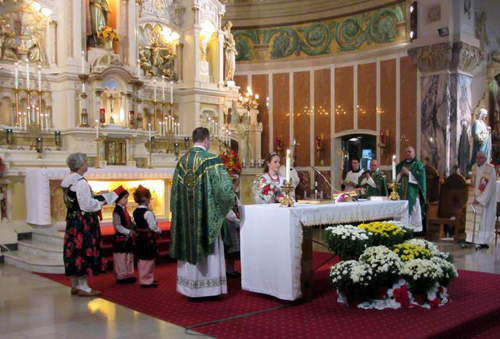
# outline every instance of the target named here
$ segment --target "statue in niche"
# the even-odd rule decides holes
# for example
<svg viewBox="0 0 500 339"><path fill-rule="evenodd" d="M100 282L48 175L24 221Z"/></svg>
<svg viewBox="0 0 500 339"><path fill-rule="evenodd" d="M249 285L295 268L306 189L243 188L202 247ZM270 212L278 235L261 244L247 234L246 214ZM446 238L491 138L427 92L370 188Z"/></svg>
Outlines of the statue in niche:
<svg viewBox="0 0 500 339"><path fill-rule="evenodd" d="M108 22L109 6L107 0L89 0L89 20L88 24L90 25L89 30L87 30L87 34L89 37L89 45L94 46L99 45L99 39L97 33L101 31L102 28L108 26Z"/></svg>
<svg viewBox="0 0 500 339"><path fill-rule="evenodd" d="M17 53L17 47L15 37L16 37L16 33L12 31L12 29L8 21L8 16L1 18L0 25L0 60L7 60L16 61L18 60Z"/></svg>
<svg viewBox="0 0 500 339"><path fill-rule="evenodd" d="M139 55L141 66L145 74L160 76L164 75L167 80L175 80L176 78L174 70L175 64L175 57L168 43L164 39L162 33L162 28L160 25L156 25L150 34L149 45L140 48Z"/></svg>
<svg viewBox="0 0 500 339"><path fill-rule="evenodd" d="M222 29L224 33L224 41L225 63L225 68L224 66L225 71L224 76L226 81L234 81L234 77L236 66L236 57L238 53L236 49L236 43L233 36L231 32L232 22L228 20L225 24Z"/></svg>
<svg viewBox="0 0 500 339"><path fill-rule="evenodd" d="M28 59L32 62L43 64L47 64L47 58L45 48L45 43L44 38L45 32L44 28L40 27L34 29L31 33L31 44L28 49Z"/></svg>
<svg viewBox="0 0 500 339"><path fill-rule="evenodd" d="M481 108L477 114L477 117L472 127L473 145L471 161L471 166L475 164L477 152L484 152L487 156L488 163L491 159L491 129L485 121L488 113L487 109Z"/></svg>

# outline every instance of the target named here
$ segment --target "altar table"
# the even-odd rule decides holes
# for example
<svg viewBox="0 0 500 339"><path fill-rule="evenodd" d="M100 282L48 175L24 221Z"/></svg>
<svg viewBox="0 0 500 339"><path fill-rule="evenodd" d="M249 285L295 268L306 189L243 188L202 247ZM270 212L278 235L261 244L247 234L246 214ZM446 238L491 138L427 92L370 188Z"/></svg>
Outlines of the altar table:
<svg viewBox="0 0 500 339"><path fill-rule="evenodd" d="M409 226L408 201L366 201L362 202L347 202L324 205L297 205L292 208L282 207L278 204L244 205L243 222L241 230L241 257L242 289L249 291L270 295L280 299L292 301L301 298L308 300L312 300L312 226L394 219L400 221Z"/></svg>

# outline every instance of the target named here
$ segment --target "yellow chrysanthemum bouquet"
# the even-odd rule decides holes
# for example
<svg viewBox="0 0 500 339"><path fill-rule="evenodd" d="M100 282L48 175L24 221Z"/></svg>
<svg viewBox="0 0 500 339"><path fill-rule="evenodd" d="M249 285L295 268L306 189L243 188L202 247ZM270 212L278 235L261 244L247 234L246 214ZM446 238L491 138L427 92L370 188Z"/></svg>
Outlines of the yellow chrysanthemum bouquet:
<svg viewBox="0 0 500 339"><path fill-rule="evenodd" d="M376 221L378 222L373 222L359 225L358 228L364 229L370 235L371 241L371 246L381 246L391 247L395 245L403 242L408 239L412 238L413 234L412 230L403 227L402 223L391 221Z"/></svg>

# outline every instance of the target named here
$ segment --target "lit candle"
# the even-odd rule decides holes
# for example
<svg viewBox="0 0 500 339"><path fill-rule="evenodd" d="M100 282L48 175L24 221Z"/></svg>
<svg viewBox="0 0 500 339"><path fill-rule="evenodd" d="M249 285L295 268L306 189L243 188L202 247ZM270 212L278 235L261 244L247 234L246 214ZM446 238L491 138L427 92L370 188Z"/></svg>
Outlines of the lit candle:
<svg viewBox="0 0 500 339"><path fill-rule="evenodd" d="M162 99L164 103L165 101L165 77L166 76L162 75Z"/></svg>
<svg viewBox="0 0 500 339"><path fill-rule="evenodd" d="M178 131L178 136L180 136L180 123L181 122L177 123L178 130L177 133Z"/></svg>
<svg viewBox="0 0 500 339"><path fill-rule="evenodd" d="M18 89L19 85L18 86L19 82L19 78L18 69L19 64L17 61L15 64L15 89Z"/></svg>
<svg viewBox="0 0 500 339"><path fill-rule="evenodd" d="M39 64L38 69L38 90L41 91L42 89L42 78L41 71L41 67Z"/></svg>
<svg viewBox="0 0 500 339"><path fill-rule="evenodd" d="M153 80L154 88L154 100L156 103L156 79Z"/></svg>
<svg viewBox="0 0 500 339"><path fill-rule="evenodd" d="M85 74L85 52L83 51L81 51L81 74Z"/></svg>
<svg viewBox="0 0 500 339"><path fill-rule="evenodd" d="M286 155L286 182L289 183L290 181L290 151L288 148Z"/></svg>
<svg viewBox="0 0 500 339"><path fill-rule="evenodd" d="M149 134L149 141L151 141L152 135L151 127L151 123L148 123L148 128L149 126L148 130Z"/></svg>
<svg viewBox="0 0 500 339"><path fill-rule="evenodd" d="M173 81L171 81L170 84L170 102L172 106L173 103Z"/></svg>
<svg viewBox="0 0 500 339"><path fill-rule="evenodd" d="M46 112L45 117L46 130L49 130L49 114L47 113Z"/></svg>
<svg viewBox="0 0 500 339"><path fill-rule="evenodd" d="M394 183L396 180L396 155L393 155L392 162L392 179Z"/></svg>
<svg viewBox="0 0 500 339"><path fill-rule="evenodd" d="M24 128L26 131L28 124L28 114L26 113L24 113L24 122L25 120Z"/></svg>
<svg viewBox="0 0 500 339"><path fill-rule="evenodd" d="M29 91L30 87L30 72L29 61L30 60L26 59L26 87Z"/></svg>
<svg viewBox="0 0 500 339"><path fill-rule="evenodd" d="M85 83L82 83L82 91L84 94L86 90L85 86Z"/></svg>

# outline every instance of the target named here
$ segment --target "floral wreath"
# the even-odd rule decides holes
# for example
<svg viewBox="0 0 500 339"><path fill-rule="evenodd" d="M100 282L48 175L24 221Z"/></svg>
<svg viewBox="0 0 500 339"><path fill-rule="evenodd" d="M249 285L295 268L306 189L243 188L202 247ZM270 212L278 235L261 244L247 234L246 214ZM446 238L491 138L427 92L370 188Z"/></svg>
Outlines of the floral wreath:
<svg viewBox="0 0 500 339"><path fill-rule="evenodd" d="M227 151L222 151L219 155L220 158L227 170L231 177L236 177L240 175L242 170L242 169L238 153L233 150L225 150Z"/></svg>

